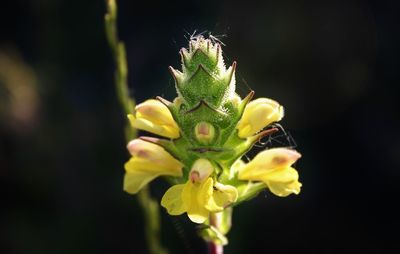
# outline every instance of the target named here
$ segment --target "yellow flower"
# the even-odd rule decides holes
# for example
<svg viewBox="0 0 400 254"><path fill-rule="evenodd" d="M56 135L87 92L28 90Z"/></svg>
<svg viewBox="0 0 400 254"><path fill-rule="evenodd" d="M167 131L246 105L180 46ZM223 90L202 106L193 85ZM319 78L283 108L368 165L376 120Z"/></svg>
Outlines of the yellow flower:
<svg viewBox="0 0 400 254"><path fill-rule="evenodd" d="M124 190L132 194L136 193L144 186L155 178L161 175L166 175L178 177L182 175L182 163L174 158L160 146L140 139L135 139L129 143L127 147L132 156L132 157L125 165L126 173L124 177Z"/></svg>
<svg viewBox="0 0 400 254"><path fill-rule="evenodd" d="M238 194L235 187L228 185L224 185L214 181L211 177L209 177L213 170L212 164L207 159L198 159L194 164L189 175L189 180L184 184L175 185L168 189L161 200L161 205L166 208L169 214L174 215L179 215L186 212L191 220L196 223L204 223L208 218L210 212L220 212L228 205L236 201Z"/></svg>
<svg viewBox="0 0 400 254"><path fill-rule="evenodd" d="M177 124L173 118L169 110L164 104L159 101L154 99L150 99L136 106L136 116L129 114L128 117L132 126L132 127L143 130L162 136L172 138L176 138L180 137L179 128Z"/></svg>
<svg viewBox="0 0 400 254"><path fill-rule="evenodd" d="M283 118L284 114L283 107L277 102L273 100L265 98L260 98L250 102L246 107L243 113L242 117L237 126L239 132L238 134L240 138L246 138L253 135L265 127L274 122L279 121Z"/></svg>
<svg viewBox="0 0 400 254"><path fill-rule="evenodd" d="M251 161L240 168L238 177L242 180L261 181L267 185L271 192L278 196L283 197L287 196L292 193L297 194L300 192L301 183L298 180L299 177L297 171L290 166L302 156L299 153L293 150L284 148L274 148L261 152Z"/></svg>

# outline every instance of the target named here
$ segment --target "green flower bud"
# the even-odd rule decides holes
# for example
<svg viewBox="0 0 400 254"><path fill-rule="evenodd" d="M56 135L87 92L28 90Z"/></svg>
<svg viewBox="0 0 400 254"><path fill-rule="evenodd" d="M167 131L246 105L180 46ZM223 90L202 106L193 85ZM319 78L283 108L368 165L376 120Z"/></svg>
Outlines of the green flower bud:
<svg viewBox="0 0 400 254"><path fill-rule="evenodd" d="M210 144L213 139L214 139L215 135L215 128L210 124L206 122L199 122L195 127L195 136L199 143L206 145Z"/></svg>

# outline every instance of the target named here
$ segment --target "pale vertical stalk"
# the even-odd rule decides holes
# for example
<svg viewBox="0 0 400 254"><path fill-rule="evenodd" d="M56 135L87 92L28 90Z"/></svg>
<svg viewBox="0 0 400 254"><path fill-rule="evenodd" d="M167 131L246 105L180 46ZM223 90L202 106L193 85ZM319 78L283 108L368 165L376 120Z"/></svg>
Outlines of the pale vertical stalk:
<svg viewBox="0 0 400 254"><path fill-rule="evenodd" d="M115 83L117 96L125 115L134 113L135 102L129 95L127 76L128 73L125 46L123 42L119 41L117 30L117 6L115 0L106 0L107 12L105 15L105 26L107 39L112 52L116 67L115 76ZM164 254L168 253L164 247L160 244L160 219L159 206L157 201L151 198L149 188L150 187L146 186L138 193L138 200L143 212L144 219L146 240L149 252L152 254ZM131 128L128 121L126 119L125 132L125 136L127 142L135 138L137 134L135 130Z"/></svg>
<svg viewBox="0 0 400 254"><path fill-rule="evenodd" d="M223 254L223 245L218 243L215 241L209 241L208 244L209 254ZM222 223L220 214L214 213L210 213L209 218L209 222L211 227L212 226L219 230L221 223Z"/></svg>

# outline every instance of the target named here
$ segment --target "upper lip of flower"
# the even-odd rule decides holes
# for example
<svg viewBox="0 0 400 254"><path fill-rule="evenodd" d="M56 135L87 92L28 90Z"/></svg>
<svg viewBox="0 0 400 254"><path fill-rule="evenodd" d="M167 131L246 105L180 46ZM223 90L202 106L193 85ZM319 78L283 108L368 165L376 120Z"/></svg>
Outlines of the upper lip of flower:
<svg viewBox="0 0 400 254"><path fill-rule="evenodd" d="M244 111L240 120L237 125L237 129L239 130L238 136L242 138L247 138L253 135L272 123L276 121L280 121L284 115L284 111L282 106L277 102L271 99L265 98L258 98L258 99L251 101L245 106Z"/></svg>
<svg viewBox="0 0 400 254"><path fill-rule="evenodd" d="M166 175L178 177L182 175L183 164L171 156L165 149L158 145L141 139L135 139L128 144L127 147L132 156L130 160L125 165L126 172L124 182L124 189L128 192L133 194L138 192L143 186L145 184L151 181L155 178L161 175Z"/></svg>
<svg viewBox="0 0 400 254"><path fill-rule="evenodd" d="M133 127L151 132L157 134L161 136L172 138L176 138L180 137L180 130L171 113L167 106L162 102L158 100L150 99L136 106L136 114L129 114L128 117Z"/></svg>
<svg viewBox="0 0 400 254"><path fill-rule="evenodd" d="M290 166L297 161L301 156L301 154L294 150L285 148L275 148L266 150L260 153L251 161L247 164L242 165L238 170L238 178L242 180L259 181L264 182L273 193L278 196L287 196L292 193L298 194L300 191L301 184L298 180L298 172Z"/></svg>

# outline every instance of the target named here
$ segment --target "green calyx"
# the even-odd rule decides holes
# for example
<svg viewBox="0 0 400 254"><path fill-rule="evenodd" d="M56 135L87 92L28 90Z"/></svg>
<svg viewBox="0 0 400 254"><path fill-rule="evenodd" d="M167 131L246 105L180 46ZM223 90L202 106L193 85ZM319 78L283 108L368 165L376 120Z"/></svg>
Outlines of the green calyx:
<svg viewBox="0 0 400 254"><path fill-rule="evenodd" d="M235 77L236 61L227 69L222 56L222 50L220 45L199 35L189 43L189 49L180 49L182 65L182 71L169 67L175 81L178 96L172 103L160 97L156 98L167 106L180 129L181 136L177 139L169 140L159 140L157 143L185 164L185 177L196 159L205 158L213 162L217 167L214 177L218 178L223 175L228 175L232 164L250 149L260 136L245 139L238 137L236 127L243 113L245 107L255 92L250 92L248 96L242 100L235 92Z"/></svg>
<svg viewBox="0 0 400 254"><path fill-rule="evenodd" d="M230 99L234 95L235 87L235 75L236 63L234 62L230 68L226 69L223 59L221 46L217 43L213 43L208 39L204 39L201 35L194 40L191 40L189 44L189 51L183 48L180 52L182 64L182 72L170 67L170 70L175 80L176 86L178 93L185 103L190 109L195 107L202 101L213 107L218 108Z"/></svg>

